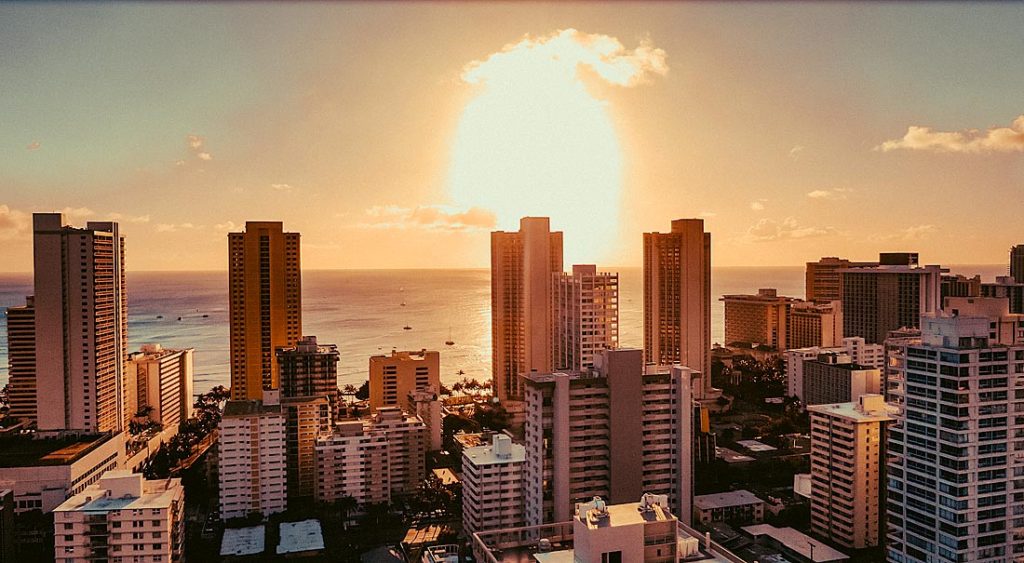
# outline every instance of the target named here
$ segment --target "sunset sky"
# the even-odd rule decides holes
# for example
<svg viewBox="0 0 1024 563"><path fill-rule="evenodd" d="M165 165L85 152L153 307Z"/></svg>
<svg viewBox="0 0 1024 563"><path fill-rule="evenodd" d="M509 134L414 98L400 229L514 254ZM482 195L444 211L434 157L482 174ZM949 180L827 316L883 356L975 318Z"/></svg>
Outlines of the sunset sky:
<svg viewBox="0 0 1024 563"><path fill-rule="evenodd" d="M304 268L484 267L488 264L488 233L496 228L514 228L520 215L550 215L554 227L565 231L566 261L639 267L643 231L668 230L670 219L703 216L713 237L714 265L798 265L826 254L866 260L885 250L915 250L928 263L1004 263L1008 246L1024 240L1024 4L766 3L370 3L304 4L0 4L0 262L6 272L31 270L30 213L65 209L74 224L116 218L126 234L130 270L226 269L226 233L251 220L280 220L302 235Z"/></svg>

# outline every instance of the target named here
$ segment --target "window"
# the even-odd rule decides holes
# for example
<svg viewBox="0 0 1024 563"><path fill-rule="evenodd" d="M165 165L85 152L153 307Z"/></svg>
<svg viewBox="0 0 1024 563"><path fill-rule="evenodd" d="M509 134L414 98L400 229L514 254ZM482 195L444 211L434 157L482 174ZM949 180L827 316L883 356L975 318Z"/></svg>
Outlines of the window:
<svg viewBox="0 0 1024 563"><path fill-rule="evenodd" d="M601 559L601 563L622 563L622 551L614 551L612 552L608 552L602 553Z"/></svg>

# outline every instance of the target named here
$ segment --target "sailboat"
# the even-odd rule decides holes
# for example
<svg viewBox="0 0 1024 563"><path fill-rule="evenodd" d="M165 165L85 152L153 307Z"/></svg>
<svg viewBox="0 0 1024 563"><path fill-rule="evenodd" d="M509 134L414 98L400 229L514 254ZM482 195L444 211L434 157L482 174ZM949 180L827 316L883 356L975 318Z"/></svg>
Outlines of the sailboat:
<svg viewBox="0 0 1024 563"><path fill-rule="evenodd" d="M449 338L445 341L445 345L448 346L452 346L456 343L452 340L451 331L451 326L450 324L449 331Z"/></svg>

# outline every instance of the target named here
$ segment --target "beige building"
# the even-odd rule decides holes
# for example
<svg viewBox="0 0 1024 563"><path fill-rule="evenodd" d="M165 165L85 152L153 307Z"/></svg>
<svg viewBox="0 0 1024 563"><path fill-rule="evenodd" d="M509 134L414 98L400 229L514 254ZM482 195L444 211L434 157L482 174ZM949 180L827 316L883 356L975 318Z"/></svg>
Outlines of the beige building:
<svg viewBox="0 0 1024 563"><path fill-rule="evenodd" d="M20 420L35 423L37 419L35 325L34 297L28 296L24 306L10 307L6 310L7 330L9 379L8 396L10 408L9 415Z"/></svg>
<svg viewBox="0 0 1024 563"><path fill-rule="evenodd" d="M144 480L141 474L134 474L127 471L109 471L95 484L67 500L54 511L54 544L57 561L67 563L98 561L176 562L183 560L185 517L185 492L180 479Z"/></svg>
<svg viewBox="0 0 1024 563"><path fill-rule="evenodd" d="M510 436L503 434L494 434L491 445L483 445L465 449L462 456L462 486L463 530L468 536L479 531L513 528L525 525L523 505L523 482L526 460L526 451L523 445L513 443Z"/></svg>
<svg viewBox="0 0 1024 563"><path fill-rule="evenodd" d="M132 415L126 408L127 396L124 367L127 356L127 296L125 290L124 241L115 222L89 222L85 228L68 227L61 213L34 213L33 217L36 390L44 391L37 394L37 426L40 431L63 430L81 430L91 432L120 431L126 427Z"/></svg>
<svg viewBox="0 0 1024 563"><path fill-rule="evenodd" d="M92 435L81 435L69 433L61 436L40 437L21 436L4 438L0 445L0 489L6 488L14 490L15 509L17 513L38 510L48 514L68 498L77 494L100 479L106 471L122 469L125 461L125 433Z"/></svg>
<svg viewBox="0 0 1024 563"><path fill-rule="evenodd" d="M865 394L855 402L809 406L811 421L811 530L815 535L844 547L858 549L880 545L886 531L882 523L885 513L885 493L886 431L888 424L894 420L882 396L875 394Z"/></svg>
<svg viewBox="0 0 1024 563"><path fill-rule="evenodd" d="M280 387L276 348L296 346L302 333L301 300L300 233L285 233L281 222L247 222L244 232L228 233L228 246L230 306L231 396L232 400L260 400L265 388L276 389Z"/></svg>
<svg viewBox="0 0 1024 563"><path fill-rule="evenodd" d="M852 267L863 267L876 266L878 262L852 262L847 259L835 257L823 257L817 262L806 262L805 286L806 300L814 302L827 302L841 300L843 295L842 286L842 271Z"/></svg>
<svg viewBox="0 0 1024 563"><path fill-rule="evenodd" d="M516 232L491 232L491 281L493 382L495 396L514 414L521 413L523 390L520 376L534 371L549 371L552 367L552 276L563 271L563 236L561 232L551 232L549 217L523 217L520 222L520 230Z"/></svg>
<svg viewBox="0 0 1024 563"><path fill-rule="evenodd" d="M804 362L816 360L822 354L834 353L848 356L850 362L870 368L881 369L885 363L885 347L880 344L869 344L861 337L846 337L834 347L810 347L787 350L783 356L785 360L788 396L795 396L804 401Z"/></svg>
<svg viewBox="0 0 1024 563"><path fill-rule="evenodd" d="M593 370L584 372L533 373L525 377L527 414L525 428L527 460L524 498L527 524L534 525L563 521L570 517L574 502L596 496L617 500L636 498L645 491L667 495L688 519L691 513L692 477L693 386L700 374L682 366L662 367L644 365L642 351L635 349L603 350Z"/></svg>
<svg viewBox="0 0 1024 563"><path fill-rule="evenodd" d="M697 399L707 398L711 393L710 373L711 325L711 234L705 231L702 219L681 219L672 221L671 233L644 233L644 362L660 365L682 364L705 376L697 392Z"/></svg>
<svg viewBox="0 0 1024 563"><path fill-rule="evenodd" d="M413 406L409 400L409 394L419 390L430 390L437 393L440 389L440 354L436 351L423 350L416 351L392 351L390 355L371 356L369 360L369 385L370 397L369 401L371 412L383 407L397 406L406 412L413 412Z"/></svg>
<svg viewBox="0 0 1024 563"><path fill-rule="evenodd" d="M361 420L346 420L337 424L332 434L319 437L315 444L315 457L317 469L316 499L318 503L330 503L345 497L352 497L360 508L368 504L386 503L391 501L391 492L388 437L386 433L372 430L372 426Z"/></svg>
<svg viewBox="0 0 1024 563"><path fill-rule="evenodd" d="M150 420L163 424L165 428L175 427L192 416L193 406L194 349L165 349L158 345L143 345L138 353L131 354L126 369L129 392L128 409L133 415L146 406L151 407Z"/></svg>
<svg viewBox="0 0 1024 563"><path fill-rule="evenodd" d="M406 414L396 407L382 407L373 414L371 420L373 431L384 433L387 437L389 446L389 479L393 494L407 494L415 492L426 476L426 456L429 446L429 437L426 425L418 417Z"/></svg>
<svg viewBox="0 0 1024 563"><path fill-rule="evenodd" d="M286 416L281 407L278 391L266 390L263 394L264 400L231 400L226 403L219 429L218 446L218 468L221 518L227 519L246 516L254 512L265 516L284 511L287 505L286 436Z"/></svg>
<svg viewBox="0 0 1024 563"><path fill-rule="evenodd" d="M555 274L552 291L554 321L553 348L553 366L558 369L582 370L592 368L595 356L603 349L614 349L618 347L618 273L598 272L595 265L574 265L571 273Z"/></svg>
<svg viewBox="0 0 1024 563"><path fill-rule="evenodd" d="M442 406L438 394L430 390L418 390L409 394L408 401L411 414L421 419L426 427L429 438L429 451L440 451L442 447L443 419Z"/></svg>
<svg viewBox="0 0 1024 563"><path fill-rule="evenodd" d="M793 304L800 301L796 299L777 295L777 290L770 288L761 288L756 295L725 295L719 299L724 303L725 317L725 346L742 343L768 346L777 350L784 350L790 347L790 327L789 322L790 310Z"/></svg>
<svg viewBox="0 0 1024 563"><path fill-rule="evenodd" d="M792 304L789 313L789 338L786 349L814 347L832 347L840 345L843 338L843 327L842 302L837 300L828 302L811 302L803 301Z"/></svg>
<svg viewBox="0 0 1024 563"><path fill-rule="evenodd" d="M880 257L880 265L872 267L851 268L841 271L842 281L843 334L847 336L862 336L869 343L882 344L889 332L903 328L918 328L922 315L933 314L941 308L940 291L940 277L943 269L937 265L921 266L917 265L916 253L883 253ZM911 256L905 260L893 259L905 255Z"/></svg>
<svg viewBox="0 0 1024 563"><path fill-rule="evenodd" d="M317 484L317 468L314 447L318 437L331 433L332 419L331 405L327 397L318 396L288 397L281 399L281 406L286 418L285 429L287 490L289 498L296 499L306 498L310 499L314 497Z"/></svg>

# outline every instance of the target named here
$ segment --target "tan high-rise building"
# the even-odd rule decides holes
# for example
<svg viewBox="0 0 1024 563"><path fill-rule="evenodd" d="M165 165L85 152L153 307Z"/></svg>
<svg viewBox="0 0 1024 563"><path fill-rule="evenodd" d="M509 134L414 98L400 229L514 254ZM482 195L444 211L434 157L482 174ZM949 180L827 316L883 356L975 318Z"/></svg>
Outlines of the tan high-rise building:
<svg viewBox="0 0 1024 563"><path fill-rule="evenodd" d="M440 391L439 352L424 350L417 351L394 351L389 355L372 356L369 360L369 388L370 394L369 403L372 411L389 406L396 406L408 413L414 413L415 409L409 396L419 390L428 390L436 393Z"/></svg>
<svg viewBox="0 0 1024 563"><path fill-rule="evenodd" d="M646 362L661 365L681 364L703 374L702 385L697 398L705 398L710 394L711 302L711 234L705 231L702 219L680 219L672 221L671 233L644 233L644 349Z"/></svg>
<svg viewBox="0 0 1024 563"><path fill-rule="evenodd" d="M61 213L35 213L33 217L34 240L35 351L37 402L37 425L40 430L84 430L94 432L119 431L126 427L133 413L126 408L127 394L124 366L127 356L127 298L125 290L124 241L119 232L117 222L89 222L85 228L68 227Z"/></svg>
<svg viewBox="0 0 1024 563"><path fill-rule="evenodd" d="M523 387L520 376L534 371L547 372L552 368L552 275L562 272L563 237L561 232L551 232L549 217L523 217L518 232L491 232L491 279L493 364L493 381L495 396L513 412L518 410L514 403L522 403Z"/></svg>
<svg viewBox="0 0 1024 563"><path fill-rule="evenodd" d="M1018 283L1024 283L1024 244L1012 246L1009 255L1009 270L1010 276Z"/></svg>
<svg viewBox="0 0 1024 563"><path fill-rule="evenodd" d="M139 352L132 354L126 368L129 389L134 392L129 395L128 408L132 414L147 406L152 409L149 415L150 420L161 423L165 428L176 427L181 422L191 417L193 406L193 382L194 370L193 363L194 349L165 349L158 345L143 345Z"/></svg>
<svg viewBox="0 0 1024 563"><path fill-rule="evenodd" d="M811 419L811 527L813 534L842 546L857 549L880 545L885 530L880 523L885 515L885 498L886 426L894 420L881 394L861 395L858 401L845 403L816 405L808 408Z"/></svg>
<svg viewBox="0 0 1024 563"><path fill-rule="evenodd" d="M574 265L572 273L555 274L552 294L554 319L553 364L556 369L582 370L592 368L595 356L603 349L614 349L618 347L618 273L598 272L595 265Z"/></svg>
<svg viewBox="0 0 1024 563"><path fill-rule="evenodd" d="M7 308L7 325L9 378L9 397L10 408L9 415L14 418L32 423L36 421L37 398L36 394L35 325L34 299L29 295L24 306Z"/></svg>
<svg viewBox="0 0 1024 563"><path fill-rule="evenodd" d="M800 301L794 298L779 296L774 288L761 288L756 295L724 295L720 300L725 304L725 342L726 346L739 343L764 345L781 351L790 347L790 328L789 321L791 307Z"/></svg>
<svg viewBox="0 0 1024 563"><path fill-rule="evenodd" d="M874 263L854 263L847 259L835 257L823 257L818 262L806 262L805 281L806 301L833 301L842 299L842 282L841 271L851 267L874 265Z"/></svg>
<svg viewBox="0 0 1024 563"><path fill-rule="evenodd" d="M941 308L940 294L941 290L940 277L943 269L938 265L918 266L915 253L882 253L879 266L851 268L841 271L842 285L843 332L845 336L863 336L868 343L883 343L890 331L906 328L918 328L923 315L933 314Z"/></svg>
<svg viewBox="0 0 1024 563"><path fill-rule="evenodd" d="M791 349L813 347L833 347L839 345L843 338L843 324L842 301L818 302L802 301L791 305L789 319L789 338L786 349Z"/></svg>
<svg viewBox="0 0 1024 563"><path fill-rule="evenodd" d="M634 498L644 491L667 495L689 522L691 513L694 415L692 391L700 374L681 366L644 366L642 350L637 349L602 350L595 360L595 368L584 372L568 371L544 374L532 373L524 377L526 392L524 507L528 526L562 521L570 515L575 501L596 496L615 500Z"/></svg>
<svg viewBox="0 0 1024 563"><path fill-rule="evenodd" d="M318 344L316 336L303 336L296 346L288 348L278 348L276 352L279 370L279 384L282 397L303 397L318 396L327 397L331 405L332 416L339 417L341 408L337 378L337 364L339 360L339 354L336 344Z"/></svg>
<svg viewBox="0 0 1024 563"><path fill-rule="evenodd" d="M228 233L229 259L231 381L231 396L233 400L260 400L264 388L279 388L276 348L296 346L302 333L301 304L300 235L296 233L284 233L281 222L247 222L244 232Z"/></svg>

